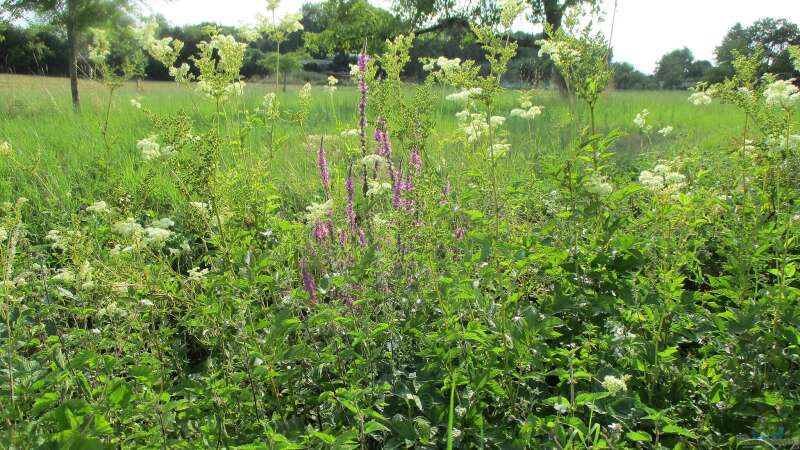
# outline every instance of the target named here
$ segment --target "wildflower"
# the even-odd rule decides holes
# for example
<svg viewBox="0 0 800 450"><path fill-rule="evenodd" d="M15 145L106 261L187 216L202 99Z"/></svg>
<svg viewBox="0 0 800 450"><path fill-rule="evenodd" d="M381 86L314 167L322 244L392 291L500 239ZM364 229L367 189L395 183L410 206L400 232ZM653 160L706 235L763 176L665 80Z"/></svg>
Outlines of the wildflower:
<svg viewBox="0 0 800 450"><path fill-rule="evenodd" d="M524 120L533 120L539 115L541 115L544 107L540 106L531 106L527 109L515 108L510 111L510 116L514 117L518 117Z"/></svg>
<svg viewBox="0 0 800 450"><path fill-rule="evenodd" d="M155 227L148 227L144 229L145 236L144 243L147 245L151 245L160 246L170 238L174 233L171 231L163 228Z"/></svg>
<svg viewBox="0 0 800 450"><path fill-rule="evenodd" d="M142 106L139 100L135 98L131 98L130 101L131 106L136 107L134 108L141 109L142 107Z"/></svg>
<svg viewBox="0 0 800 450"><path fill-rule="evenodd" d="M367 195L370 196L380 195L381 194L392 189L392 185L388 183L384 182L383 183L373 180L368 180L368 188Z"/></svg>
<svg viewBox="0 0 800 450"><path fill-rule="evenodd" d="M506 142L500 142L492 145L490 157L497 159L502 157L511 150L511 144Z"/></svg>
<svg viewBox="0 0 800 450"><path fill-rule="evenodd" d="M210 209L208 204L204 202L189 202L189 205L198 212L202 214L208 214Z"/></svg>
<svg viewBox="0 0 800 450"><path fill-rule="evenodd" d="M250 25L245 25L238 29L238 34L241 39L245 42L253 42L257 40L261 37L261 34L257 28Z"/></svg>
<svg viewBox="0 0 800 450"><path fill-rule="evenodd" d="M328 84L326 88L332 95L337 89L338 80L334 75L333 77L332 75L328 77Z"/></svg>
<svg viewBox="0 0 800 450"><path fill-rule="evenodd" d="M148 299L141 299L139 302L140 305L146 307L150 307L154 306L154 303Z"/></svg>
<svg viewBox="0 0 800 450"><path fill-rule="evenodd" d="M309 212L307 212L306 217L307 221L311 224L317 224L327 219L332 210L334 200L330 199L323 203L313 203L305 209Z"/></svg>
<svg viewBox="0 0 800 450"><path fill-rule="evenodd" d="M62 268L51 278L51 280L68 284L74 282L75 278L75 274L71 270Z"/></svg>
<svg viewBox="0 0 800 450"><path fill-rule="evenodd" d="M636 126L641 130L647 134L652 128L651 126L647 125L646 121L647 117L650 113L648 109L644 109L636 115L633 121Z"/></svg>
<svg viewBox="0 0 800 450"><path fill-rule="evenodd" d="M224 90L224 97L237 96L243 96L244 92L245 83L242 81L236 81L226 86Z"/></svg>
<svg viewBox="0 0 800 450"><path fill-rule="evenodd" d="M275 115L277 111L276 99L277 95L273 92L270 92L265 95L262 101L262 108L267 114L271 116Z"/></svg>
<svg viewBox="0 0 800 450"><path fill-rule="evenodd" d="M457 226L454 231L454 236L456 240L463 240L465 236L465 229L461 226Z"/></svg>
<svg viewBox="0 0 800 450"><path fill-rule="evenodd" d="M696 92L689 96L689 100L692 104L696 106L708 105L712 102L712 98L705 92L701 91L700 92Z"/></svg>
<svg viewBox="0 0 800 450"><path fill-rule="evenodd" d="M157 143L157 137L153 135L149 137L141 140L137 143L137 148L141 151L143 156L145 160L152 160L157 159L162 156L161 150L161 146Z"/></svg>
<svg viewBox="0 0 800 450"><path fill-rule="evenodd" d="M10 156L13 152L12 147L10 143L6 141L2 141L1 143L0 141L0 155L6 156Z"/></svg>
<svg viewBox="0 0 800 450"><path fill-rule="evenodd" d="M112 229L115 233L125 237L137 234L141 234L143 231L143 227L136 222L134 218L128 218L123 221L119 221L112 225Z"/></svg>
<svg viewBox="0 0 800 450"><path fill-rule="evenodd" d="M489 120L489 124L493 127L499 127L503 125L506 119L505 117L501 116L491 116Z"/></svg>
<svg viewBox="0 0 800 450"><path fill-rule="evenodd" d="M672 170L669 165L663 164L659 164L651 171L642 171L639 177L639 182L652 191L658 191L672 193L676 192L682 189L685 185L686 177L681 174Z"/></svg>
<svg viewBox="0 0 800 450"><path fill-rule="evenodd" d="M556 402L553 407L558 414L565 414L569 406L570 405L566 402L560 402L560 400L557 404Z"/></svg>
<svg viewBox="0 0 800 450"><path fill-rule="evenodd" d="M360 132L359 131L358 129L349 129L341 132L340 135L342 137L354 137L358 136Z"/></svg>
<svg viewBox="0 0 800 450"><path fill-rule="evenodd" d="M86 210L89 212L98 214L102 213L106 213L110 211L106 202L104 201L97 201L99 202L95 202L87 207Z"/></svg>
<svg viewBox="0 0 800 450"><path fill-rule="evenodd" d="M585 185L588 192L592 193L601 197L609 195L613 190L613 186L608 182L607 177L600 175L596 174L592 174L589 178Z"/></svg>
<svg viewBox="0 0 800 450"><path fill-rule="evenodd" d="M166 229L173 227L175 225L174 221L169 218L162 218L160 219L154 220L151 222L151 226Z"/></svg>
<svg viewBox="0 0 800 450"><path fill-rule="evenodd" d="M311 92L312 87L310 83L305 83L301 89L300 88L299 94L298 94L302 101L303 100L307 100L310 98Z"/></svg>
<svg viewBox="0 0 800 450"><path fill-rule="evenodd" d="M0 242L4 242L8 237L8 233L6 229L4 227L0 227Z"/></svg>
<svg viewBox="0 0 800 450"><path fill-rule="evenodd" d="M415 174L418 175L420 174L422 167L422 163L420 155L418 149L414 148L411 153L409 157L409 163L415 170Z"/></svg>
<svg viewBox="0 0 800 450"><path fill-rule="evenodd" d="M794 80L778 80L768 85L764 93L766 103L770 106L777 106L787 110L792 109L800 100L800 92L798 92L798 88L793 83Z"/></svg>
<svg viewBox="0 0 800 450"><path fill-rule="evenodd" d="M670 135L673 131L673 127L672 126L668 126L659 130L658 133L664 137L666 137Z"/></svg>
<svg viewBox="0 0 800 450"><path fill-rule="evenodd" d="M385 158L377 154L370 154L363 157L361 161L364 166L369 167L373 167L381 164L385 162Z"/></svg>
<svg viewBox="0 0 800 450"><path fill-rule="evenodd" d="M461 103L467 102L469 100L477 96L480 96L483 92L481 88L474 88L470 89L465 89L455 93L446 96L446 100Z"/></svg>
<svg viewBox="0 0 800 450"><path fill-rule="evenodd" d="M202 281L209 272L208 268L201 269L198 267L192 267L188 272L188 276L189 280L194 281L198 281L196 282Z"/></svg>
<svg viewBox="0 0 800 450"><path fill-rule="evenodd" d="M312 305L318 303L316 288L314 280L310 273L306 270L305 262L302 258L299 263L304 290L308 293L310 298L310 302Z"/></svg>
<svg viewBox="0 0 800 450"><path fill-rule="evenodd" d="M101 330L97 328L92 328L90 331L92 334L97 335L101 334Z"/></svg>
<svg viewBox="0 0 800 450"><path fill-rule="evenodd" d="M459 58L449 59L441 55L436 61L436 63L445 75L449 75L455 71L460 67L461 63L461 59Z"/></svg>
<svg viewBox="0 0 800 450"><path fill-rule="evenodd" d="M354 189L352 176L353 175L349 174L345 183L345 186L347 194L347 199L346 214L348 222L352 230L356 230L356 215L354 209Z"/></svg>
<svg viewBox="0 0 800 450"><path fill-rule="evenodd" d="M617 377L610 375L606 375L601 383L604 389L606 389L611 395L615 395L621 391L627 391L626 379L630 376Z"/></svg>
<svg viewBox="0 0 800 450"><path fill-rule="evenodd" d="M326 193L330 193L330 178L328 164L324 148L321 139L320 144L318 151L317 160L317 164L319 171L321 180Z"/></svg>

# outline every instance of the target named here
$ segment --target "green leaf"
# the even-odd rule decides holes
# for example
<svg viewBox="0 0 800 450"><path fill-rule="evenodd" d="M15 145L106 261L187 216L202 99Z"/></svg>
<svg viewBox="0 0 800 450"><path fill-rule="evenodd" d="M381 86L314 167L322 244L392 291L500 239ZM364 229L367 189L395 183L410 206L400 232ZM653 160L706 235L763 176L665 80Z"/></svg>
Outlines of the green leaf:
<svg viewBox="0 0 800 450"><path fill-rule="evenodd" d="M372 421L367 422L364 427L364 433L369 434L379 430L382 431L389 431L389 428L380 423L376 421L372 420Z"/></svg>
<svg viewBox="0 0 800 450"><path fill-rule="evenodd" d="M635 431L631 432L628 432L626 435L627 438L635 442L650 442L652 441L651 437L648 433L639 431Z"/></svg>

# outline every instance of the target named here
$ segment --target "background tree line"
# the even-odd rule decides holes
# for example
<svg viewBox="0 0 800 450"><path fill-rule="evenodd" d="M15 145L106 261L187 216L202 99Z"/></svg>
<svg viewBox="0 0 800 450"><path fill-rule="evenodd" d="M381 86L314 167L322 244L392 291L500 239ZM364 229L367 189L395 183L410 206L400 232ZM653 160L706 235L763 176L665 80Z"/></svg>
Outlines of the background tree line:
<svg viewBox="0 0 800 450"><path fill-rule="evenodd" d="M303 30L290 33L280 47L282 69L305 81L322 80L327 74L347 72L356 52L367 42L370 52L381 52L385 39L400 33L415 32L418 36L412 52L412 61L404 74L411 80L425 76L419 58L443 56L484 61L482 49L475 42L469 28L470 21L497 21L499 1L395 0L391 10L379 8L364 0L326 0L318 3L307 3L301 8ZM91 69L86 58L88 38L81 30L91 26L100 26L113 30L120 41L129 40L129 45L115 46L117 53L135 44L134 37L125 35L136 14L136 0L0 0L4 20L0 24L0 71L8 73L60 76L68 76L73 65L76 76L91 77ZM800 30L797 25L784 19L765 18L747 26L737 24L731 28L715 51L715 62L696 60L689 48L677 49L660 58L654 75L646 75L627 62L612 62L616 89L685 89L700 81L717 82L734 73L731 63L735 52L748 53L760 46L764 49L761 71L779 74L787 78L800 75L793 72L787 51L788 46L800 44ZM539 57L536 43L541 34L518 32L513 36L519 45L518 54L511 63L505 82L511 85L546 83L551 80L553 69L549 59ZM273 76L277 45L264 35L249 46L242 74L249 78ZM546 23L555 28L560 27L566 9L577 4L597 5L595 0L528 0L531 12L528 19L536 23ZM186 43L182 53L193 54L199 42L207 37L207 23L183 26L172 25L157 15L160 36L172 36ZM156 80L171 79L165 69L148 56L144 68L146 78ZM240 31L233 27L217 26L224 33L238 35Z"/></svg>

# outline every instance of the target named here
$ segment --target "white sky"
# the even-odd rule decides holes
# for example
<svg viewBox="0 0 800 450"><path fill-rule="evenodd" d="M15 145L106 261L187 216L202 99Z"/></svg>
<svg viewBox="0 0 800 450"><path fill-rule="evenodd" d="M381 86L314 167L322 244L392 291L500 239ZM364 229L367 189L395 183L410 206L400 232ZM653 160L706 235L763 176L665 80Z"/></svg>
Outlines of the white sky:
<svg viewBox="0 0 800 450"><path fill-rule="evenodd" d="M713 51L728 30L737 22L747 25L763 17L785 18L800 24L800 0L619 0L613 42L615 60L630 62L643 72L652 73L658 60L664 54L676 48L688 47L698 59L713 60ZM165 16L170 22L182 25L210 21L226 25L238 25L253 22L256 14L266 12L266 0L147 0L152 10ZM309 0L283 0L278 14L296 11ZM610 14L615 0L603 0L606 4L609 17L605 25L606 29L610 28ZM374 4L387 5L391 0L373 0Z"/></svg>

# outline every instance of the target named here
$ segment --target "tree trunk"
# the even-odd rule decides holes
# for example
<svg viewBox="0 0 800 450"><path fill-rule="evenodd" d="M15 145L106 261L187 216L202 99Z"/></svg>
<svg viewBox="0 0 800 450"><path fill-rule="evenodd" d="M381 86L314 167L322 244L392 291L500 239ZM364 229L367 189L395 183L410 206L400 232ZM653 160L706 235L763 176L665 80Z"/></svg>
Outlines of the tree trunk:
<svg viewBox="0 0 800 450"><path fill-rule="evenodd" d="M77 71L78 53L78 39L76 27L73 22L68 22L67 27L68 55L68 62L73 109L76 113L80 111L80 102L78 86L78 75ZM70 6L73 2L69 2Z"/></svg>

